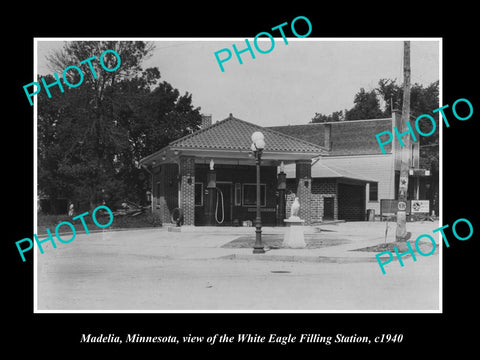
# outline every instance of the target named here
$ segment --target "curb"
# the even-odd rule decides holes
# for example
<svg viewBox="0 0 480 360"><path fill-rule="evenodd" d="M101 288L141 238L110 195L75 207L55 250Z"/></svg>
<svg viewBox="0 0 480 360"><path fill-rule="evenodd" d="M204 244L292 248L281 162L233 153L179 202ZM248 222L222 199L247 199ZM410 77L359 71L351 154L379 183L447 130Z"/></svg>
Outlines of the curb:
<svg viewBox="0 0 480 360"><path fill-rule="evenodd" d="M374 256L370 257L353 257L341 256L337 257L327 256L313 256L291 255L281 255L259 254L256 255L252 254L231 254L227 255L214 258L214 259L225 260L244 260L267 261L301 262L310 262L333 263L349 263L372 262L378 262Z"/></svg>

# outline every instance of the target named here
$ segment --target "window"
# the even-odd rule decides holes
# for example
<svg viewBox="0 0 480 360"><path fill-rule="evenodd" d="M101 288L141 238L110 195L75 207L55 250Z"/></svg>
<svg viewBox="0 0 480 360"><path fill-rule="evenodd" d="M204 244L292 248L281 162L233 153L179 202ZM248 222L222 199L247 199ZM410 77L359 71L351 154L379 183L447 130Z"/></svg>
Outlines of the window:
<svg viewBox="0 0 480 360"><path fill-rule="evenodd" d="M369 183L369 201L378 201L378 183L374 182L370 182L372 183Z"/></svg>
<svg viewBox="0 0 480 360"><path fill-rule="evenodd" d="M243 206L255 206L256 204L256 184L243 184ZM266 184L260 184L260 200L261 206L266 206Z"/></svg>
<svg viewBox="0 0 480 360"><path fill-rule="evenodd" d="M242 193L241 188L241 184L239 183L235 183L235 195L234 202L235 206L241 206L242 197L241 196Z"/></svg>
<svg viewBox="0 0 480 360"><path fill-rule="evenodd" d="M203 206L203 183L195 183L195 206Z"/></svg>

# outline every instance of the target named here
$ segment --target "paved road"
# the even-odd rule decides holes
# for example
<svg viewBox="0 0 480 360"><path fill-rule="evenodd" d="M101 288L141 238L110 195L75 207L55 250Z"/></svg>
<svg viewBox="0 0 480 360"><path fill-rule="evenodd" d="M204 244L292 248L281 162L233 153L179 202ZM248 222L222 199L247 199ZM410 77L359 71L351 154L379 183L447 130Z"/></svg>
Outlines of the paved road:
<svg viewBox="0 0 480 360"><path fill-rule="evenodd" d="M214 258L231 253L233 249L221 249L220 245L234 239L239 235L194 233L190 234L172 233L162 230L139 230L78 235L71 244L59 244L57 249L45 247L45 254L37 254L38 310L282 310L439 310L439 259L438 252L428 257L418 257L416 262L407 257L403 268L396 262L388 265L386 275L382 275L377 262L338 263L241 260L218 259Z"/></svg>

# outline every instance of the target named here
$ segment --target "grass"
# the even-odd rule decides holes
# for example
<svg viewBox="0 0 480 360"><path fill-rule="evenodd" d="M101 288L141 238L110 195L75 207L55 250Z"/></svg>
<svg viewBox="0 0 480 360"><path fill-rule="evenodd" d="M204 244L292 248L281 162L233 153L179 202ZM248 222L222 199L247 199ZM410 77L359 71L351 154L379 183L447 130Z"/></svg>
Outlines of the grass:
<svg viewBox="0 0 480 360"><path fill-rule="evenodd" d="M104 229L140 228L145 227L155 227L163 225L157 215L153 215L149 212L135 216L114 216L112 224ZM56 215L38 214L37 219L37 234L46 234L46 228L49 228L52 233L54 232L57 225L62 222L66 221L74 225L76 231L84 231L84 227L80 219L74 220L69 215ZM97 230L101 229L93 222L93 220L90 214L83 217L84 220L89 230ZM106 224L109 220L108 216L100 216L97 212L96 217L99 224ZM70 232L70 229L68 225L64 225L58 229L61 232ZM75 214L73 217L77 216L79 214Z"/></svg>
<svg viewBox="0 0 480 360"><path fill-rule="evenodd" d="M326 238L322 235L316 234L310 235L305 235L306 248L314 249L345 244L350 241L342 239ZM224 248L253 248L255 241L255 235L250 235L248 236L242 236L222 246ZM278 249L282 248L283 239L283 235L279 234L263 234L262 239L263 245L272 249Z"/></svg>
<svg viewBox="0 0 480 360"><path fill-rule="evenodd" d="M400 254L409 250L408 246L406 242L398 241L393 242L383 243L363 248L352 250L351 251L377 252L387 251L395 252L395 247ZM419 242L418 247L422 253L426 254L432 252L432 244L429 242ZM409 242L411 247L414 251L416 250L415 243L410 241ZM438 247L437 245L435 250L436 252Z"/></svg>

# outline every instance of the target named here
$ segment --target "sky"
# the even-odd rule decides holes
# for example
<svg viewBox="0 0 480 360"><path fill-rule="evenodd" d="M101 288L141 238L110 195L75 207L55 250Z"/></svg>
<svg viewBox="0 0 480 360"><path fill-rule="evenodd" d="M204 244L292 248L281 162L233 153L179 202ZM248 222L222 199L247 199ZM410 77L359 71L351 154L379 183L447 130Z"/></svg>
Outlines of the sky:
<svg viewBox="0 0 480 360"><path fill-rule="evenodd" d="M234 43L240 51L246 48L245 38L157 39L155 49L151 57L143 63L143 68L159 67L161 79L168 82L182 93L192 93L193 106L201 108L201 112L212 116L214 122L224 119L231 113L237 118L263 126L276 126L308 123L317 112L327 114L352 107L354 96L363 86L367 91L374 89L382 78L397 79L397 84L403 84L403 39L376 39L288 38L288 44L281 38L275 38L275 45L269 53L262 54L254 48L253 39L248 39L255 54L254 60L248 51L241 54L243 64L239 64L232 47ZM427 86L440 78L440 41L436 39L416 39L411 39L411 82ZM37 69L40 76L53 73L46 65L45 55L63 46L63 40L38 39ZM232 52L231 59L223 63L225 71L221 72L214 53L226 48ZM266 52L272 45L267 37L259 39L258 46ZM227 52L219 54L222 59Z"/></svg>

